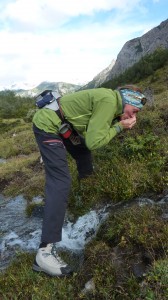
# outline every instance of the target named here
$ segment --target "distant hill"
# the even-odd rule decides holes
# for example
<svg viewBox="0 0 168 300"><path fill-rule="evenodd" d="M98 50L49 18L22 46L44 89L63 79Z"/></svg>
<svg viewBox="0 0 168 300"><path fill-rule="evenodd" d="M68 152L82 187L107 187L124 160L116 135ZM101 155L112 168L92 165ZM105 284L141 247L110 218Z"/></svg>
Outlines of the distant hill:
<svg viewBox="0 0 168 300"><path fill-rule="evenodd" d="M28 90L20 89L14 90L14 92L18 95L22 97L33 97L37 95L43 91L47 89L55 90L59 92L60 96L61 95L68 93L71 93L77 90L81 87L80 85L70 84L72 83L58 82L52 82L44 81L37 86L33 88Z"/></svg>

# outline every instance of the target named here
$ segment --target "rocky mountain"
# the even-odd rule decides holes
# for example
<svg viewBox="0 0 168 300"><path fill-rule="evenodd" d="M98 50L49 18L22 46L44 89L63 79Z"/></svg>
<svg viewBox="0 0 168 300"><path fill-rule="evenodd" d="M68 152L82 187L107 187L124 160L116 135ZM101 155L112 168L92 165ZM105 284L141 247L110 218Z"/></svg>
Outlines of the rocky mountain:
<svg viewBox="0 0 168 300"><path fill-rule="evenodd" d="M106 68L94 77L92 81L91 81L87 84L84 86L83 85L81 89L84 89L95 88L99 86L104 82L105 82L107 77L111 71L115 63L115 60L112 60L111 64Z"/></svg>
<svg viewBox="0 0 168 300"><path fill-rule="evenodd" d="M125 43L118 55L116 61L112 61L111 65L94 77L94 79L80 89L85 89L92 88L100 86L104 82L106 82L117 76L136 63L143 57L148 54L152 53L159 47L168 48L168 18L156 27L152 29L140 37L135 38L130 40Z"/></svg>
<svg viewBox="0 0 168 300"><path fill-rule="evenodd" d="M164 21L160 24L160 25L152 29L145 34L140 37L127 41L119 53L115 64L110 72L106 78L106 81L110 80L115 77L122 73L127 69L132 66L136 63L143 57L148 54L150 54L154 52L158 47L168 48L168 19Z"/></svg>
<svg viewBox="0 0 168 300"><path fill-rule="evenodd" d="M33 97L39 94L43 91L47 89L55 90L61 95L68 93L71 93L79 89L82 86L73 84L62 82L50 82L44 81L37 86L31 89L26 89L28 90L22 89L18 89L14 90L16 94L22 97Z"/></svg>

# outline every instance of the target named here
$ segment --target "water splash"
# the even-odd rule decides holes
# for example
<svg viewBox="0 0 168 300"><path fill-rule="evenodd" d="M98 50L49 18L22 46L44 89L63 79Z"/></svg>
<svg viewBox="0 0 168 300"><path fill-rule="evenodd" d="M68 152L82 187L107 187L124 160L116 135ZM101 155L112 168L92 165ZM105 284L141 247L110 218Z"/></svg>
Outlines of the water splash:
<svg viewBox="0 0 168 300"><path fill-rule="evenodd" d="M0 254L1 260L0 265L0 269L7 265L11 259L17 250L26 251L34 251L38 248L40 241L41 233L42 219L38 217L27 217L25 213L26 205L26 201L21 195L11 200L3 201L1 197L0 218L0 226L1 230L0 245ZM57 247L66 248L75 252L84 249L85 244L94 236L98 228L102 221L106 218L108 214L105 208L97 211L91 211L87 214L79 218L76 223L68 222L70 221L65 222L62 232L62 241L58 243Z"/></svg>

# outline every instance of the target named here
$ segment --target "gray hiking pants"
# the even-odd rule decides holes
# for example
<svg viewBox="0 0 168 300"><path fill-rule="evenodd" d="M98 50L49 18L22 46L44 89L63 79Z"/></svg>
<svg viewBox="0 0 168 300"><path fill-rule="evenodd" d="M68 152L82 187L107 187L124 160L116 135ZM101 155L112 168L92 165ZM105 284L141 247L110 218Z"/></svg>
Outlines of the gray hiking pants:
<svg viewBox="0 0 168 300"><path fill-rule="evenodd" d="M91 153L84 144L82 144L75 146L68 140L63 139L58 135L50 133L47 133L39 129L33 124L33 129L38 146L44 163L46 179L45 192L45 202L43 220L41 242L48 243L53 243L61 241L62 237L62 231L67 203L69 192L70 192L71 180L66 156L68 151L71 155L76 161L78 171L80 179L89 176L93 171Z"/></svg>

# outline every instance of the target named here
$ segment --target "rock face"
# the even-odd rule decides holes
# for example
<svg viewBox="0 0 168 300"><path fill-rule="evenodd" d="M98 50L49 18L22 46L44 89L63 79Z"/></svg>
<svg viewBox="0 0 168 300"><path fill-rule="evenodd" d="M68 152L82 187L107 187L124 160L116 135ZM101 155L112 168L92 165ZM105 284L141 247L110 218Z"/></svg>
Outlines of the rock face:
<svg viewBox="0 0 168 300"><path fill-rule="evenodd" d="M105 69L93 78L94 79L80 89L85 89L98 87L104 82L106 82L117 76L136 63L144 56L152 53L159 47L168 48L168 19L163 21L160 25L152 29L145 34L140 37L127 41L122 48L117 57L116 61L113 60L111 64Z"/></svg>
<svg viewBox="0 0 168 300"><path fill-rule="evenodd" d="M127 41L119 53L115 64L110 72L106 78L106 81L110 80L115 77L122 73L127 69L132 66L140 60L145 55L153 53L158 47L168 48L168 19L164 21L163 21L160 25L147 32L147 33L140 37Z"/></svg>

